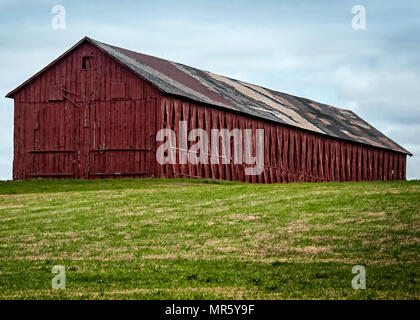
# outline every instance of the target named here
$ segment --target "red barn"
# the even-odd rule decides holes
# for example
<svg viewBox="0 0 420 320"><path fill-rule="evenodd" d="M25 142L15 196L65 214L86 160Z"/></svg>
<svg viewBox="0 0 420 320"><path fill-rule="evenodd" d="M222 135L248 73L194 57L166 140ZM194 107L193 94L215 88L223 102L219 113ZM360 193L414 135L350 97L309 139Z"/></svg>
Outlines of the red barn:
<svg viewBox="0 0 420 320"><path fill-rule="evenodd" d="M13 179L52 178L145 177L198 177L268 183L300 181L327 181L404 180L406 176L406 156L411 154L349 110L342 109L225 77L177 63L115 47L86 37L6 96L14 99L14 150ZM212 131L218 129L252 130L252 145L256 150L256 131L263 128L263 161L260 173L256 175L246 174L247 162L241 161L246 155L242 153L235 160L233 153L221 161L203 161L196 163L177 161L163 164L157 160L157 152L164 142L157 138L159 130L164 128L171 129L177 136L199 127L210 136ZM165 157L169 154L178 159L191 152L193 141L186 141L184 146L171 145L165 152ZM213 156L202 149L197 152L202 160ZM243 143L229 136L229 144Z"/></svg>

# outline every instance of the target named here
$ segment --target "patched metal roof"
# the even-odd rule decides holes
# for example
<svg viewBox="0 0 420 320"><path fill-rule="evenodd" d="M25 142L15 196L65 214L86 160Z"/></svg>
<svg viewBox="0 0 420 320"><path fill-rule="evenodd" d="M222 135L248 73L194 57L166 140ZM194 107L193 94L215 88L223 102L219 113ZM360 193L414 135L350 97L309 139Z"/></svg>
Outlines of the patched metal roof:
<svg viewBox="0 0 420 320"><path fill-rule="evenodd" d="M334 107L307 99L275 91L241 81L233 79L177 63L113 46L89 38L89 40L166 93L184 97L200 102L217 106L269 120L326 135L412 155L411 153L400 146L351 111Z"/></svg>
<svg viewBox="0 0 420 320"><path fill-rule="evenodd" d="M184 65L177 63L106 44L86 37L79 42L87 40L111 56L160 89L164 93L177 96L239 112L256 117L330 136L399 152L411 155L411 153L387 137L368 123L349 110L339 108L307 99L279 92Z"/></svg>

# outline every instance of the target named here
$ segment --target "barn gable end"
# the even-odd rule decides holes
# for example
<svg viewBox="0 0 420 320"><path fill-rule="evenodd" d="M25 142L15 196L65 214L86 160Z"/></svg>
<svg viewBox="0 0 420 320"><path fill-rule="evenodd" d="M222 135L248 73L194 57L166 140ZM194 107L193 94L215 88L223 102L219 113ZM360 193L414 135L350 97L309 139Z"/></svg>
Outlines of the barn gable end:
<svg viewBox="0 0 420 320"><path fill-rule="evenodd" d="M87 41L83 41L8 96L13 96L15 103L14 128L14 150L13 179L22 179L55 177L80 178L123 176L142 176L153 175L155 170L154 151L155 122L151 121L155 116L160 97L159 90L147 81L140 78L128 68L122 65Z"/></svg>

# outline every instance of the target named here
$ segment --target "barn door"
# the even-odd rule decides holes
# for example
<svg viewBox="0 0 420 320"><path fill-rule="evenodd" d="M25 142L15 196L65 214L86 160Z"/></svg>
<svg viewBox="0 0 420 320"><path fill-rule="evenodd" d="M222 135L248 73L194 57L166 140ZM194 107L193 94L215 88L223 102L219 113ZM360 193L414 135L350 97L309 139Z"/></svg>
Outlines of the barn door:
<svg viewBox="0 0 420 320"><path fill-rule="evenodd" d="M50 177L55 178L68 178L77 177L78 167L78 152L80 140L79 129L79 111L73 105L66 101L50 101L52 102L39 104L35 106L33 118L33 150L28 151L33 155L32 166L33 164L32 178L46 178Z"/></svg>
<svg viewBox="0 0 420 320"><path fill-rule="evenodd" d="M132 177L144 176L148 174L153 156L152 149L152 145L154 137L154 126L156 114L155 101L135 100L116 100L111 102L98 102L90 106L90 121L91 125L90 132L89 163L89 177L113 177L117 176Z"/></svg>

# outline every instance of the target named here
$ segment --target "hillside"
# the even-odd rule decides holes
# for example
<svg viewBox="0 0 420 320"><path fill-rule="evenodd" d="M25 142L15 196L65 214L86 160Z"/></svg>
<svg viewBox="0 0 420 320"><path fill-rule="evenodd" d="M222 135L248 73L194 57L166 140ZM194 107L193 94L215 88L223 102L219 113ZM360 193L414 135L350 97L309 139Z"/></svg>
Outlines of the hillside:
<svg viewBox="0 0 420 320"><path fill-rule="evenodd" d="M122 180L0 182L0 299L61 299L65 298L122 299L232 299L420 299L420 261L419 257L420 221L420 181L363 183L305 183L265 185L199 180L184 180L120 179ZM366 266L366 290L354 290L351 285L352 267L357 264ZM51 290L52 268L55 264L66 267L66 290Z"/></svg>

